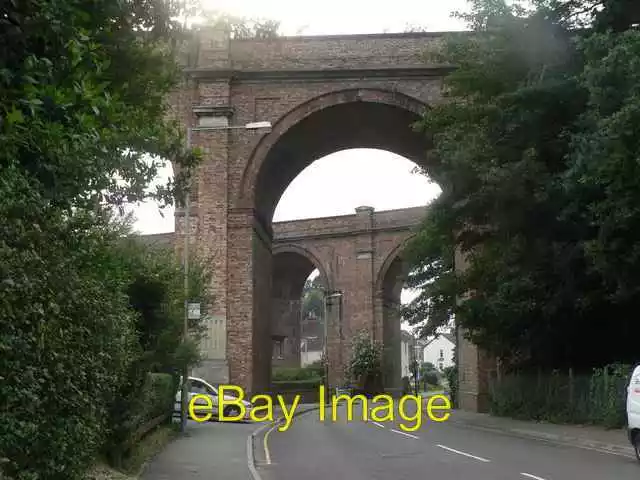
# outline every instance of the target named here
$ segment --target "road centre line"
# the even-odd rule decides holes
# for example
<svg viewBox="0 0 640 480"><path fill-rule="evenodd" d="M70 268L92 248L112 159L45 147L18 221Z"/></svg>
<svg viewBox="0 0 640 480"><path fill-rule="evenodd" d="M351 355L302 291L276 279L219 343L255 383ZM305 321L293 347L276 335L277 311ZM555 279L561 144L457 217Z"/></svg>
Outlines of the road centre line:
<svg viewBox="0 0 640 480"><path fill-rule="evenodd" d="M480 457L476 456L457 450L438 444L437 446L448 451L461 455L478 460L484 462L490 462L490 460Z"/></svg>
<svg viewBox="0 0 640 480"><path fill-rule="evenodd" d="M526 473L522 473L520 474L526 477L530 478L534 480L546 480L541 477L536 476L531 474Z"/></svg>
<svg viewBox="0 0 640 480"><path fill-rule="evenodd" d="M384 425L381 424L381 423L374 421L372 423L380 428L384 428L383 429L385 428Z"/></svg>
<svg viewBox="0 0 640 480"><path fill-rule="evenodd" d="M420 437L404 432L398 430L392 429L391 430L392 432L407 436L408 437L416 439L420 439Z"/></svg>

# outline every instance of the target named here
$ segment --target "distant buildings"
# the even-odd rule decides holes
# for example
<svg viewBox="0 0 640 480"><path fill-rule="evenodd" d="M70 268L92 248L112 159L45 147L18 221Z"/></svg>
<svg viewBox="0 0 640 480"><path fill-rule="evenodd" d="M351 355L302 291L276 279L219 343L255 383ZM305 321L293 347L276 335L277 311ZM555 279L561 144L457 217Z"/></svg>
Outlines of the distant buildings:
<svg viewBox="0 0 640 480"><path fill-rule="evenodd" d="M321 360L322 358L324 339L324 325L322 319L313 312L308 312L306 316L302 319L301 326L300 351L300 362L302 367L312 364Z"/></svg>
<svg viewBox="0 0 640 480"><path fill-rule="evenodd" d="M456 346L456 342L454 330L448 327L444 327L438 330L438 337L431 338L424 342L423 355L423 362L430 362L440 371L449 366L454 366L454 350Z"/></svg>
<svg viewBox="0 0 640 480"><path fill-rule="evenodd" d="M416 340L414 336L409 332L402 330L401 333L401 377L411 377L412 373L410 367L411 363L415 360L416 356Z"/></svg>

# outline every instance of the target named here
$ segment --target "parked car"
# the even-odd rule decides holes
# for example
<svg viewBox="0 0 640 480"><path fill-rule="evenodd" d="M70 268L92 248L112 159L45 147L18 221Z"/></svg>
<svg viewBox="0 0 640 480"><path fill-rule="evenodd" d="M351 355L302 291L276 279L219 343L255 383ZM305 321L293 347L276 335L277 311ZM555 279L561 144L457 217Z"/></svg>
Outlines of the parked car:
<svg viewBox="0 0 640 480"><path fill-rule="evenodd" d="M194 404L202 408L195 408L197 417L203 417L210 412L211 416L211 420L218 420L220 416L219 407L219 396L218 389L203 379L195 377L189 377L187 382L189 405L196 395L205 395L210 398L210 403L201 397L195 399ZM237 405L231 404L224 407L224 416L229 417L236 417L241 413L240 409ZM181 408L182 392L180 387L177 392L176 393L174 405L174 413L180 414ZM250 420L250 413L252 406L250 402L243 399L241 402L245 410L245 414L241 420ZM237 400L236 396L224 393L224 400ZM182 385L182 378L180 378L180 386Z"/></svg>
<svg viewBox="0 0 640 480"><path fill-rule="evenodd" d="M626 404L627 424L628 436L631 443L634 448L637 459L640 461L640 364L634 368L627 388L627 397Z"/></svg>

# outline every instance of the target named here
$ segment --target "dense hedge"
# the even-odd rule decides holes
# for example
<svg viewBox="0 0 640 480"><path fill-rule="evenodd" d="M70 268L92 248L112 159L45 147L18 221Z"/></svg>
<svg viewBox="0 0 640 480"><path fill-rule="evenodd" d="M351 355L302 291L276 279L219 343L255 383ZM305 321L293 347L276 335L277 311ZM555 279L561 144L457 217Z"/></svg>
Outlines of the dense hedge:
<svg viewBox="0 0 640 480"><path fill-rule="evenodd" d="M272 377L272 381L282 381L305 380L315 379L323 377L324 373L322 366L315 364L300 368L292 367L277 367L273 369Z"/></svg>
<svg viewBox="0 0 640 480"><path fill-rule="evenodd" d="M175 394L177 390L177 379L170 374L148 373L142 386L135 391L135 395L124 402L117 402L113 404L121 409L123 415L118 424L112 425L111 434L105 446L105 452L113 465L121 466L129 451L129 443L140 429L151 420L163 415L170 415L173 409Z"/></svg>
<svg viewBox="0 0 640 480"><path fill-rule="evenodd" d="M0 409L0 456L3 460L0 476L17 480L80 480L124 422L113 420L132 416L121 395L140 396L147 371L174 371L190 357L176 346L174 325L181 325L182 316L175 313L183 300L181 267L170 254L159 257L156 263L135 260L139 254L121 248L122 241L131 231L114 220L116 211L152 198L171 204L184 198L180 188L200 154L188 150L168 112L167 95L179 81L179 69L174 56L177 6L163 0L145 2L101 0L92 1L89 15L86 2L59 0L54 1L1 2L3 25L0 29L0 315ZM165 161L171 161L177 173L170 183L151 185ZM164 294L144 302L144 288L131 290L133 284Z"/></svg>
<svg viewBox="0 0 640 480"><path fill-rule="evenodd" d="M169 338L182 321L182 315L171 305L181 305L183 296L176 291L182 281L179 266L169 255L156 262L131 261L138 253L122 248L121 232L112 225L104 224L87 213L66 218L55 212L30 208L31 191L17 192L13 190L0 205L0 218L9 209L21 209L23 221L1 225L0 261L0 306L3 316L0 326L0 377L3 383L0 393L3 416L0 426L0 456L9 459L2 469L6 476L18 480L60 479L69 480L80 478L101 452L112 458L115 449L143 419L165 407L170 410L167 380L156 377L145 387L147 373L161 367L164 371L180 370L182 362L194 362L193 349L187 351ZM150 291L144 288L133 292L130 287L141 278L152 279L162 287L154 305L135 300ZM149 409L140 406L145 391L154 391ZM150 320L164 316L158 327ZM0 181L0 197L4 185Z"/></svg>
<svg viewBox="0 0 640 480"><path fill-rule="evenodd" d="M271 390L276 391L286 391L305 390L318 389L322 382L320 378L314 377L316 378L311 378L299 380L294 380L272 381L272 386Z"/></svg>
<svg viewBox="0 0 640 480"><path fill-rule="evenodd" d="M458 371L456 366L452 366L444 368L444 375L446 379L448 386L448 390L452 406L457 409L458 405Z"/></svg>
<svg viewBox="0 0 640 480"><path fill-rule="evenodd" d="M108 245L116 234L86 228L92 219L79 216L67 219L54 212L34 209L31 199L36 193L24 191L22 196L14 190L11 195L3 195L5 182L0 182L0 218L6 218L11 210L20 208L23 216L21 222L2 222L0 237L0 305L2 316L0 323L0 378L2 382L0 397L3 413L0 429L0 455L9 459L2 469L11 478L25 480L78 478L90 463L104 440L108 407L125 372L131 345L135 342L133 327L135 312L128 308L128 299L124 292L126 281L119 267L119 254Z"/></svg>
<svg viewBox="0 0 640 480"><path fill-rule="evenodd" d="M570 372L560 372L532 374L512 374L492 382L490 392L491 412L496 415L528 420L543 421L559 423L595 424L611 428L620 428L626 424L626 387L632 369L627 365L612 365L601 369L596 369L590 374L574 375Z"/></svg>

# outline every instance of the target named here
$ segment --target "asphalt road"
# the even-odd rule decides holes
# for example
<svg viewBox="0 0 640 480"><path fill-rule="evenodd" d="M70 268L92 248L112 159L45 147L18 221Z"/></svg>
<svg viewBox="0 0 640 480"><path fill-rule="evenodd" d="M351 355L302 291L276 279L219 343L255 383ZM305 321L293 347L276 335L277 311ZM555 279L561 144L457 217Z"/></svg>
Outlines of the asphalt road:
<svg viewBox="0 0 640 480"><path fill-rule="evenodd" d="M547 443L465 428L451 423L435 423L426 419L419 431L406 433L399 427L400 423L411 424L400 419L387 423L365 422L357 416L350 422L346 420L346 408L338 411L338 422L330 421L330 408L324 422L320 422L318 410L295 418L287 431L281 432L274 429L267 433L265 463L258 469L264 480L410 480L430 478L441 480L467 479L482 480L513 480L517 479L550 480L637 480L640 476L640 465L635 459L577 448L556 446Z"/></svg>

